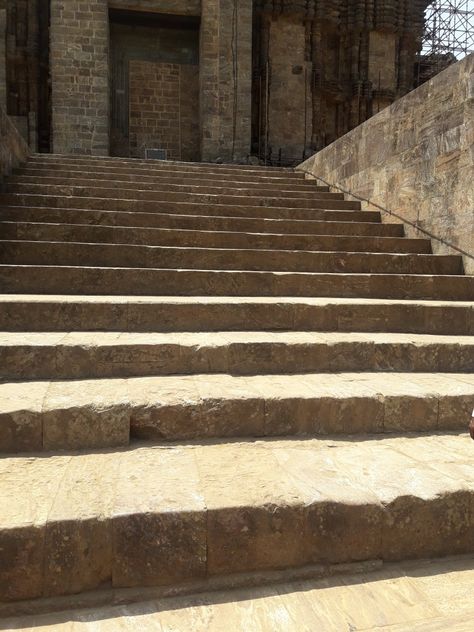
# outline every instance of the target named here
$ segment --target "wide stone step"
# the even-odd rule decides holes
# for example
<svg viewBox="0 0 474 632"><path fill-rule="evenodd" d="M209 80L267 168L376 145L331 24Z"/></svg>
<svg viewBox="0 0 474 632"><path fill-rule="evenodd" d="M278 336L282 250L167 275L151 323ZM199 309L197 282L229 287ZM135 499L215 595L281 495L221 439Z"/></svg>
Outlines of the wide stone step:
<svg viewBox="0 0 474 632"><path fill-rule="evenodd" d="M51 154L37 154L30 157L27 164L45 163L51 165L76 165L80 168L87 166L94 168L102 166L113 167L121 167L130 170L137 168L148 168L155 172L172 171L178 173L195 173L200 175L206 173L234 175L247 175L253 178L259 177L283 177L298 180L305 179L304 173L297 171L292 168L282 167L260 166L229 164L203 163L159 160L94 156L86 156Z"/></svg>
<svg viewBox="0 0 474 632"><path fill-rule="evenodd" d="M225 175L212 176L203 174L163 172L159 173L136 167L132 169L120 169L105 167L98 168L89 167L84 169L70 164L63 169L59 166L52 168L47 165L29 164L25 166L14 170L13 175L43 178L86 178L91 179L98 178L102 180L115 180L125 182L144 182L174 185L197 186L209 186L223 188L228 186L252 189L274 190L283 188L293 191L301 191L312 192L316 190L329 191L329 187L318 185L315 180L306 180L290 178L273 178L269 180L245 176Z"/></svg>
<svg viewBox="0 0 474 632"><path fill-rule="evenodd" d="M0 464L0 496L2 500L0 592L3 601L76 593L104 586L120 587L166 585L231 573L288 568L318 563L334 564L377 559L389 561L472 552L474 548L474 520L472 509L474 482L471 439L464 435L354 440L264 440L257 442L209 443L170 448L166 444L125 450L55 456L3 458Z"/></svg>
<svg viewBox="0 0 474 632"><path fill-rule="evenodd" d="M4 293L116 295L153 296L279 296L408 299L474 301L474 277L461 275L457 276L382 274L252 272L217 270L206 271L139 268L97 268L76 266L24 265L10 265L0 264L0 291Z"/></svg>
<svg viewBox="0 0 474 632"><path fill-rule="evenodd" d="M386 253L408 253L431 254L431 240L387 237L324 235L306 235L266 234L243 232L206 231L128 227L95 226L61 223L16 222L0 221L0 232L3 240L16 240L60 242L68 241L88 243L104 243L232 249L264 249L279 250L336 251Z"/></svg>
<svg viewBox="0 0 474 632"><path fill-rule="evenodd" d="M66 208L33 207L23 206L0 207L0 219L7 221L40 222L116 226L193 230L239 232L256 232L260 233L310 235L339 235L401 237L405 233L402 224L384 224L374 221L351 221L353 214L359 212L321 211L317 215L323 219L305 220L295 220L199 215L161 213L157 212L145 213L140 212L110 211ZM342 212L347 221L335 221L330 218L338 218Z"/></svg>
<svg viewBox="0 0 474 632"><path fill-rule="evenodd" d="M261 375L246 377L224 374L60 381L0 383L0 452L9 453L109 448L129 445L130 438L151 441L179 441L212 438L343 435L454 431L465 431L474 401L474 376L470 374L413 374L408 381L405 373L340 373L332 374Z"/></svg>
<svg viewBox="0 0 474 632"><path fill-rule="evenodd" d="M31 185L45 185L59 187L69 186L111 188L137 191L168 192L226 196L247 196L258 198L276 197L306 199L343 199L342 194L329 192L329 187L319 187L315 184L306 185L299 190L293 188L289 185L283 185L279 184L256 187L250 187L245 183L241 183L239 187L236 183L229 183L225 186L214 186L210 184L201 183L193 185L181 183L166 182L150 177L146 180L142 177L137 178L136 174L131 174L127 180L120 177L109 177L92 172L88 178L83 173L81 177L61 176L53 171L50 176L28 175L23 174L11 176L6 180L8 187L18 185L24 186Z"/></svg>
<svg viewBox="0 0 474 632"><path fill-rule="evenodd" d="M0 298L0 331L122 331L135 332L210 331L344 331L474 335L474 302L405 301L365 299L338 299L282 297L259 298L215 297L164 297L35 295L2 294Z"/></svg>
<svg viewBox="0 0 474 632"><path fill-rule="evenodd" d="M220 205L248 207L256 207L292 209L321 209L360 210L360 203L344 200L342 194L334 193L315 192L314 196L306 197L276 195L272 193L266 196L254 195L242 190L234 194L178 192L167 190L150 190L135 188L126 188L110 186L96 186L94 182L84 186L69 185L60 185L11 183L7 185L6 192L10 194L24 194L50 196L70 196L76 198L100 198L125 200L176 203L185 202L193 204Z"/></svg>
<svg viewBox="0 0 474 632"><path fill-rule="evenodd" d="M1 332L0 337L0 378L7 380L18 379L62 379L208 373L227 373L242 375L314 372L369 371L420 372L474 372L474 337L390 333L293 332L229 332L136 333L122 332L43 332Z"/></svg>
<svg viewBox="0 0 474 632"><path fill-rule="evenodd" d="M66 632L90 632L93 621L94 632L106 632L122 630L193 632L220 632L227 629L236 632L261 632L269 629L273 632L335 632L348 630L370 632L471 632L474 608L466 597L474 580L472 556L468 554L437 559L403 561L383 564L379 561L360 562L348 565L313 565L300 568L220 577L193 582L176 590L170 587L121 590L120 605L116 605L117 590L94 591L89 595L75 596L5 604L0 610L10 615L18 609L27 614L20 618L16 616L2 622L7 629L29 632ZM49 607L60 608L61 612L42 614Z"/></svg>
<svg viewBox="0 0 474 632"><path fill-rule="evenodd" d="M366 222L381 222L380 212L353 210L346 206L346 210L342 210L342 205L353 204L348 202L314 201L314 209L265 207L261 206L245 206L218 204L179 203L175 202L83 197L76 197L67 195L59 196L5 193L0 197L5 206L34 206L54 208L87 209L93 210L155 213L163 213L178 214L257 218L270 219L305 220L318 220Z"/></svg>
<svg viewBox="0 0 474 632"><path fill-rule="evenodd" d="M182 269L263 271L383 273L457 275L463 272L462 257L453 255L396 254L384 253L332 252L202 248L186 248L121 244L100 244L69 242L0 241L0 261L7 264L28 265L42 264L64 266L73 266L80 262L82 266L161 268Z"/></svg>

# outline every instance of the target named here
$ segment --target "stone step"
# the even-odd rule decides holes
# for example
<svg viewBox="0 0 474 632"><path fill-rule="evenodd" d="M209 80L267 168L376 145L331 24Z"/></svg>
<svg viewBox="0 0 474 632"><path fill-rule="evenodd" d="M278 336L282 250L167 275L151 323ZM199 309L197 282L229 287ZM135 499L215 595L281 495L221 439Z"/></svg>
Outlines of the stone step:
<svg viewBox="0 0 474 632"><path fill-rule="evenodd" d="M76 266L26 265L10 265L0 264L0 291L4 293L113 295L154 296L244 296L368 298L472 301L474 297L474 277L461 275L455 276L382 274L249 272L220 270L205 271L140 268L96 268Z"/></svg>
<svg viewBox="0 0 474 632"><path fill-rule="evenodd" d="M382 333L306 332L203 332L137 333L108 331L101 332L1 332L0 337L0 378L7 380L36 379L66 379L209 373L230 373L236 375L247 375L289 373L373 371L416 372L474 372L474 336L438 336L418 334Z"/></svg>
<svg viewBox="0 0 474 632"><path fill-rule="evenodd" d="M82 186L72 185L59 185L20 183L7 183L5 191L11 195L69 196L76 198L101 198L111 200L121 200L144 201L160 203L173 203L178 204L182 202L199 205L253 207L272 209L305 209L310 211L314 209L360 210L360 202L356 202L344 200L342 194L318 192L308 198L290 194L286 196L274 193L265 196L256 193L252 195L243 189L233 194L183 192L171 191L166 187L162 190L152 190L137 188L114 187L110 182L107 187L98 185L94 182Z"/></svg>
<svg viewBox="0 0 474 632"><path fill-rule="evenodd" d="M269 198L273 197L309 199L343 199L343 195L329 192L329 187L319 187L315 184L303 185L299 190L289 185L275 184L263 186L249 186L245 183L241 183L239 187L236 183L228 183L224 186L216 186L204 183L194 184L166 182L150 177L146 181L142 176L138 177L133 173L129 175L129 179L119 176L109 177L92 172L88 177L84 174L74 176L61 176L53 170L49 176L35 174L31 175L14 175L6 178L7 187L18 185L45 185L59 187L70 186L124 189L136 191L170 192L225 196L231 195Z"/></svg>
<svg viewBox="0 0 474 632"><path fill-rule="evenodd" d="M2 294L0 298L0 331L125 331L129 332L216 331L300 331L383 332L429 334L474 335L474 302L407 301L364 299L339 299L280 297L260 298L212 297L161 297L32 295Z"/></svg>
<svg viewBox="0 0 474 632"><path fill-rule="evenodd" d="M170 448L166 444L125 450L53 456L3 458L0 462L0 496L2 500L0 591L3 602L76 593L100 587L120 588L137 586L176 585L185 581L242 572L263 571L321 563L334 564L378 559L391 561L474 552L474 520L472 509L474 482L471 440L465 435L395 437L355 440L318 439L194 444Z"/></svg>
<svg viewBox="0 0 474 632"><path fill-rule="evenodd" d="M1 621L7 629L29 632L91 632L91 621L95 632L138 630L142 632L221 632L226 629L235 632L335 632L346 631L389 632L471 632L474 613L472 602L466 598L473 584L474 574L472 554L433 559L383 563L379 561L361 562L348 565L312 565L297 569L251 573L208 579L181 586L181 591L165 587L159 588L94 591L86 595L37 600L13 604L4 604L2 610L10 616L16 609L28 613ZM62 612L43 614L48 607Z"/></svg>
<svg viewBox="0 0 474 632"><path fill-rule="evenodd" d="M51 165L76 165L81 168L89 166L95 168L102 166L125 168L130 171L136 168L147 168L156 172L171 171L186 174L190 173L203 174L208 173L236 175L248 175L253 178L261 176L269 178L274 177L283 177L297 180L306 178L304 174L291 168L283 167L259 166L231 164L225 164L172 161L98 156L86 156L51 154L37 154L29 157L27 164L45 163Z"/></svg>
<svg viewBox="0 0 474 632"><path fill-rule="evenodd" d="M405 373L340 373L330 374L259 375L247 377L224 374L60 381L0 383L0 452L10 453L110 448L129 445L130 439L148 441L183 441L215 438L346 435L425 432L465 431L474 403L474 376L470 374L412 374L408 381Z"/></svg>
<svg viewBox="0 0 474 632"><path fill-rule="evenodd" d="M380 217L368 219L364 213L361 220L359 212L319 211L316 216L320 218L311 220L275 219L205 215L194 215L174 213L110 211L69 208L59 208L16 206L2 206L0 210L0 220L15 221L100 225L176 229L235 232L251 232L281 234L316 235L343 235L366 236L399 237L405 235L402 224L380 224ZM354 212L361 221L352 221ZM343 221L334 221L334 218L339 219L342 214Z"/></svg>
<svg viewBox="0 0 474 632"><path fill-rule="evenodd" d="M212 270L266 271L299 272L433 274L452 275L463 274L462 257L452 255L333 252L202 248L180 248L176 247L67 242L7 241L0 240L0 262L8 264L73 266L80 262L82 266Z"/></svg>
<svg viewBox="0 0 474 632"><path fill-rule="evenodd" d="M60 242L69 241L88 243L103 243L231 249L254 249L324 251L336 251L386 253L408 253L431 254L431 242L427 239L412 239L400 237L387 237L327 235L308 235L266 234L243 232L204 231L176 229L143 228L123 226L97 226L61 223L27 222L0 221L0 232L3 240L16 240Z"/></svg>
<svg viewBox="0 0 474 632"><path fill-rule="evenodd" d="M320 208L316 208L319 202L315 200L313 209L253 206L236 206L220 204L200 204L194 203L119 199L107 198L77 197L65 195L61 196L5 193L0 197L4 206L17 206L101 210L133 212L160 213L237 217L291 220L318 220L366 222L381 222L380 212L352 210L346 206L346 211L338 207L343 204L353 204L348 202L338 202L321 201Z"/></svg>
<svg viewBox="0 0 474 632"><path fill-rule="evenodd" d="M329 187L318 185L315 180L307 180L287 178L256 179L248 176L220 175L213 177L212 175L165 172L161 173L151 172L147 169L134 168L130 169L119 169L107 167L95 168L91 167L83 169L77 166L69 165L63 168L59 166L52 168L48 165L29 164L25 166L14 170L12 175L19 176L36 177L40 179L44 177L51 178L86 178L91 179L98 178L102 180L115 180L125 182L147 182L155 184L161 184L193 186L208 186L223 188L229 186L241 188L271 190L284 188L293 191L301 191L312 192L316 190L329 191Z"/></svg>

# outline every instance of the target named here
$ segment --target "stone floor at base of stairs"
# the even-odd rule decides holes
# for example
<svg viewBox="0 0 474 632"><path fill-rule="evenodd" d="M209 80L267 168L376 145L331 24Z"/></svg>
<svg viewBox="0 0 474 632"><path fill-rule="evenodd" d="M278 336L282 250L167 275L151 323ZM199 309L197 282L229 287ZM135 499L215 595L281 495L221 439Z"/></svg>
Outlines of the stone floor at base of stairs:
<svg viewBox="0 0 474 632"><path fill-rule="evenodd" d="M284 579L284 574L267 584L259 586L200 592L174 597L152 597L149 592L141 602L64 611L50 614L24 616L0 620L0 630L22 630L26 632L107 632L111 631L170 632L214 632L226 630L236 632L469 632L473 630L474 606L471 596L474 579L474 556L460 556L438 560L426 560L382 565L375 562L357 567L331 568L332 575L320 577L316 568L312 578L301 573ZM110 596L117 604L122 597L117 593Z"/></svg>

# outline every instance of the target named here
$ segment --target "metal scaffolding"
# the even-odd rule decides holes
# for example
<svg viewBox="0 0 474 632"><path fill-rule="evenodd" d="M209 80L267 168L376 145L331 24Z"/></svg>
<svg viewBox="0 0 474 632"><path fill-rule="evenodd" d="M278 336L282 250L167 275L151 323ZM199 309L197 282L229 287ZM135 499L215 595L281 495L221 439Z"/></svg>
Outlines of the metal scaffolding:
<svg viewBox="0 0 474 632"><path fill-rule="evenodd" d="M421 50L418 61L417 84L422 83L453 63L461 59L474 50L474 0L435 0L428 5L425 14L425 26Z"/></svg>

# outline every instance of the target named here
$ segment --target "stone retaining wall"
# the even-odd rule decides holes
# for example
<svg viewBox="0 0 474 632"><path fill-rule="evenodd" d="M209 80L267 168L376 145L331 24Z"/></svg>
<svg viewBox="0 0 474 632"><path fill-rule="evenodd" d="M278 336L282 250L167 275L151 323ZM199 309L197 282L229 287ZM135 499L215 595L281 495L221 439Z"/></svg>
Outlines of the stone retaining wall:
<svg viewBox="0 0 474 632"><path fill-rule="evenodd" d="M474 54L454 65L310 158L298 167L322 178L332 185L338 186L395 212L441 238L474 255ZM456 253L452 249L433 239L433 248L436 253ZM464 257L466 273L474 274L474 258ZM406 224L408 236L421 236L420 232ZM384 212L383 220L388 222L399 221Z"/></svg>
<svg viewBox="0 0 474 632"><path fill-rule="evenodd" d="M0 180L11 172L11 170L26 160L30 152L29 148L14 125L6 114L4 109L0 104Z"/></svg>

